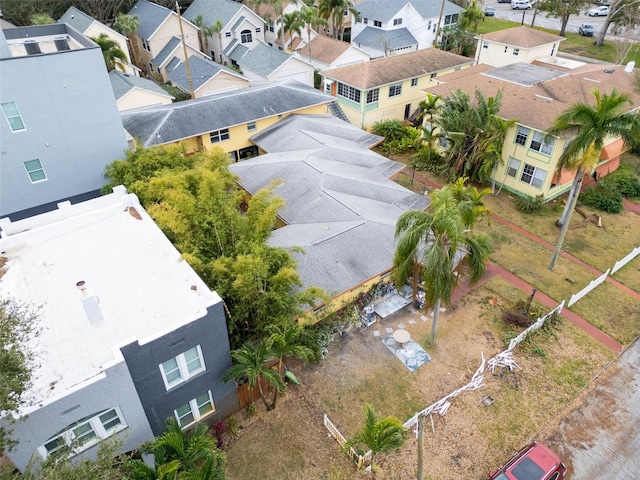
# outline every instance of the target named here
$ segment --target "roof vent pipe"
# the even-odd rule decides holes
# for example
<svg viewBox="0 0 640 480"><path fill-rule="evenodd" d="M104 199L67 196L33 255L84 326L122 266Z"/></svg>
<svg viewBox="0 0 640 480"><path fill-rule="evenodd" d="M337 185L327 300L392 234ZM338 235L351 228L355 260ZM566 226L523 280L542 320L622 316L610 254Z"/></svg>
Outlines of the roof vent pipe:
<svg viewBox="0 0 640 480"><path fill-rule="evenodd" d="M81 302L87 316L87 318L90 324L96 324L104 320L104 317L100 308L100 302L98 297L89 294L87 290L85 281L80 281L76 283L77 288L81 291L82 295Z"/></svg>

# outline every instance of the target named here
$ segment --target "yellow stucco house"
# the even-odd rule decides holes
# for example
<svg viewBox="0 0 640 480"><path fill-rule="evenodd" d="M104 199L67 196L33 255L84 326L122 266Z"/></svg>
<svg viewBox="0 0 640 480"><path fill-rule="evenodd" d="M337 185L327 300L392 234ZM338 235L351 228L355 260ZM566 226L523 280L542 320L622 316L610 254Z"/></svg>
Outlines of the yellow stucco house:
<svg viewBox="0 0 640 480"><path fill-rule="evenodd" d="M391 120L408 120L418 109L419 103L424 100L424 90L439 76L469 67L475 63L472 59L434 48L430 48L405 54L372 60L371 61L328 70L321 72L324 82L325 91L335 97L352 124L368 130L376 121Z"/></svg>

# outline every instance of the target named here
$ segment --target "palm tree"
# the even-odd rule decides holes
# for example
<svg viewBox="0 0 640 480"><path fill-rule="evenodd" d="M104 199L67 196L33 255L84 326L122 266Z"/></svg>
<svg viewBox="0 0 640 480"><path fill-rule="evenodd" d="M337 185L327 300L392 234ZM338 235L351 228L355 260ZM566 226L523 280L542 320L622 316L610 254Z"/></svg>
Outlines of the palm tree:
<svg viewBox="0 0 640 480"><path fill-rule="evenodd" d="M217 34L218 39L219 43L218 47L220 50L220 56L222 56L222 31L224 26L220 18L218 18L211 28L211 32ZM216 61L215 57L212 61ZM222 57L220 61L222 62Z"/></svg>
<svg viewBox="0 0 640 480"><path fill-rule="evenodd" d="M126 480L177 480L181 465L179 460L168 460L165 453L159 449L154 452L154 466L150 467L144 461L137 459L131 459L124 464L123 468Z"/></svg>
<svg viewBox="0 0 640 480"><path fill-rule="evenodd" d="M277 393L283 391L285 387L283 380L276 371L266 365L266 363L274 358L267 341L262 340L256 348L250 343L245 343L241 348L231 351L231 356L235 363L232 367L229 368L222 378L224 382L228 382L232 380L236 380L246 379L252 389L257 383L260 395L268 411L273 410L276 405ZM262 380L274 388L274 393L273 402L269 405L262 384Z"/></svg>
<svg viewBox="0 0 640 480"><path fill-rule="evenodd" d="M571 139L559 158L557 166L558 175L563 169L576 170L575 176L563 214L557 225L562 227L548 269L553 270L562 247L575 205L581 189L584 174L590 172L598 163L602 149L606 140L611 137L622 138L625 146L633 145L640 135L640 118L636 113L624 112L628 104L632 104L630 95L613 89L611 93L602 95L597 89L593 91L596 101L594 106L581 102L573 105L559 115L546 133L550 136L569 136Z"/></svg>
<svg viewBox="0 0 640 480"><path fill-rule="evenodd" d="M284 357L289 357L298 359L306 362L314 358L314 353L312 349L302 344L303 327L293 320L288 319L279 324L274 324L267 326L267 330L270 334L267 340L268 344L273 355L278 361L278 371L281 377L284 374L283 369L283 363Z"/></svg>
<svg viewBox="0 0 640 480"><path fill-rule="evenodd" d="M128 46L130 50L131 58L134 64L139 67L139 62L136 39L134 37L137 33L139 26L139 19L137 16L119 13L113 26L115 30L127 37L128 42Z"/></svg>
<svg viewBox="0 0 640 480"><path fill-rule="evenodd" d="M364 445L372 451L372 465L373 463L373 456L379 453L388 452L395 450L403 446L406 440L406 430L403 426L402 422L396 418L389 416L378 420L372 404L367 404L364 409L365 423L361 430L352 438L346 443L347 448L360 444Z"/></svg>
<svg viewBox="0 0 640 480"><path fill-rule="evenodd" d="M428 124L431 126L428 128L432 129L433 119L433 115L437 112L439 107L437 102L441 99L441 95L434 94L427 92L426 95L426 100L420 101L419 106L420 110L418 114L417 119L422 120L428 115Z"/></svg>
<svg viewBox="0 0 640 480"><path fill-rule="evenodd" d="M344 15L345 10L353 14L356 20L357 20L359 13L350 0L319 0L318 5L318 11L320 16L326 20L332 19L333 38L338 38L338 33L340 36L341 41L344 33L343 29Z"/></svg>
<svg viewBox="0 0 640 480"><path fill-rule="evenodd" d="M299 17L302 22L306 25L307 39L307 43L309 52L309 58L313 57L312 56L311 51L311 34L313 27L328 26L328 22L323 18L319 14L317 7L310 7L305 5L299 12Z"/></svg>
<svg viewBox="0 0 640 480"><path fill-rule="evenodd" d="M298 10L293 12L284 14L283 16L284 26L282 30L284 34L288 33L290 37L290 41L293 42L293 34L297 33L300 38L301 36L302 29L304 25L299 16ZM281 38L283 46L284 48L285 42L284 38Z"/></svg>
<svg viewBox="0 0 640 480"><path fill-rule="evenodd" d="M476 0L473 0L466 8L462 14L462 18L460 24L460 29L469 29L472 25L473 27L472 31L477 32L478 28L478 23L484 19L484 14L481 7L477 4Z"/></svg>
<svg viewBox="0 0 640 480"><path fill-rule="evenodd" d="M198 33L198 37L201 51L206 54L209 55L208 37L212 36L214 33L218 33L214 29L214 27L206 27L202 15L198 14L194 19L192 23L199 28Z"/></svg>
<svg viewBox="0 0 640 480"><path fill-rule="evenodd" d="M108 72L118 68L123 71L125 70L125 64L127 57L124 51L122 50L117 42L108 37L107 33L102 33L97 37L92 37L91 39L100 46L107 69Z"/></svg>
<svg viewBox="0 0 640 480"><path fill-rule="evenodd" d="M490 244L486 237L472 235L472 227L481 215L485 215L489 212L482 208L478 198L472 199L473 192L461 194L458 187L448 185L431 193L431 205L427 211L407 211L401 215L396 225L396 239L399 239L394 258L394 278L397 285L403 285L410 275L416 276L416 261L421 265L421 277L426 289L426 305L433 305L433 320L431 336L431 342L435 343L438 318L441 303L448 305L464 264L470 268L470 283L476 283L484 273L490 250ZM480 197L489 191L477 192ZM461 179L460 184L467 179Z"/></svg>

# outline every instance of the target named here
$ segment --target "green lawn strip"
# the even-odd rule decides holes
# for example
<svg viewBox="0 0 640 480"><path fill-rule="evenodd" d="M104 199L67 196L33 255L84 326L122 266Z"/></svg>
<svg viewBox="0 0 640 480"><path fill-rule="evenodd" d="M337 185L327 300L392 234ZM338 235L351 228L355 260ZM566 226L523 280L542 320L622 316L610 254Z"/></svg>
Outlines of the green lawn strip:
<svg viewBox="0 0 640 480"><path fill-rule="evenodd" d="M637 292L640 292L640 255L612 275L614 279L620 282Z"/></svg>

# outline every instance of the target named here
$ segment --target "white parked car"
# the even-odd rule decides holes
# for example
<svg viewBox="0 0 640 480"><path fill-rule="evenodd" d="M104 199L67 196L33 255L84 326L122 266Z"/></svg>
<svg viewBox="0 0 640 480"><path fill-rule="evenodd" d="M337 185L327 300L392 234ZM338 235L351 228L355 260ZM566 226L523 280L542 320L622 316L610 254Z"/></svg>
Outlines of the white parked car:
<svg viewBox="0 0 640 480"><path fill-rule="evenodd" d="M511 9L514 10L520 10L522 9L527 10L532 8L532 4L528 1L526 0L512 0L511 3Z"/></svg>
<svg viewBox="0 0 640 480"><path fill-rule="evenodd" d="M588 11L588 15L593 17L598 16L608 16L610 12L610 10L608 6L601 6L592 8Z"/></svg>

